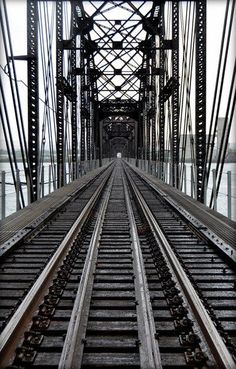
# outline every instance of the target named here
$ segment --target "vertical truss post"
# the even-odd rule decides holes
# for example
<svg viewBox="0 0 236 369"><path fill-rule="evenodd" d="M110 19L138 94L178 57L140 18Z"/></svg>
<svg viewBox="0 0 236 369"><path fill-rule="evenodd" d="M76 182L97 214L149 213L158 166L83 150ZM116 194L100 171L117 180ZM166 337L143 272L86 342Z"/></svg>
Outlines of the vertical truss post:
<svg viewBox="0 0 236 369"><path fill-rule="evenodd" d="M96 101L96 104L94 106L94 118L93 116L94 122L94 144L95 142L94 155L95 155L94 160L99 159L99 146L100 148L99 141L99 116L98 105Z"/></svg>
<svg viewBox="0 0 236 369"><path fill-rule="evenodd" d="M93 160L94 158L94 95L94 83L95 85L94 79L96 78L92 78L91 81L90 99L90 147L90 160Z"/></svg>
<svg viewBox="0 0 236 369"><path fill-rule="evenodd" d="M146 138L146 160L150 161L150 124L151 122L150 118L151 114L150 93L151 89L150 78L150 53L148 50L147 55L146 74L146 79L147 93L145 101L146 103L145 111L146 113L146 133L147 137Z"/></svg>
<svg viewBox="0 0 236 369"><path fill-rule="evenodd" d="M138 157L139 159L143 159L144 140L144 111L145 107L144 98L144 84L142 79L141 78L140 87L140 103L138 121L138 127L137 132L138 138L137 136L138 153Z"/></svg>
<svg viewBox="0 0 236 369"><path fill-rule="evenodd" d="M152 41L153 47L151 61L151 102L152 130L152 158L151 156L152 161L156 161L156 90L155 86L156 78L154 71L156 67L156 37L154 34L153 39L153 43Z"/></svg>
<svg viewBox="0 0 236 369"><path fill-rule="evenodd" d="M97 134L96 129L97 131L96 122L96 114L95 110L97 106L97 87L96 83L97 77L94 75L91 81L91 90L90 109L90 114L91 134L91 159L94 160L96 156L96 140ZM94 66L92 60L90 63L91 68L95 67Z"/></svg>
<svg viewBox="0 0 236 369"><path fill-rule="evenodd" d="M173 42L172 57L172 76L177 83L173 89L172 96L172 165L172 176L173 180L172 185L178 189L179 183L179 86L178 82L179 74L179 5L178 1L172 1L172 38Z"/></svg>
<svg viewBox="0 0 236 369"><path fill-rule="evenodd" d="M85 45L84 38L85 37L81 36L81 43L80 47L81 47L80 61L81 77L80 81L81 81L81 107L81 142L80 144L81 162L85 162L85 108L85 66L84 57L85 57L84 53L84 49Z"/></svg>
<svg viewBox="0 0 236 369"><path fill-rule="evenodd" d="M164 3L161 3L160 8L160 40L159 65L160 69L159 86L159 137L159 153L160 171L160 175L162 180L164 180L164 169L165 149L165 113L164 96L163 92L164 86L164 72L165 68L164 49L163 40L164 42Z"/></svg>
<svg viewBox="0 0 236 369"><path fill-rule="evenodd" d="M72 17L71 21L72 23L72 39L71 62L71 77L72 95L71 110L72 108L71 115L71 122L72 128L71 126L72 144L72 179L75 180L77 176L78 157L77 126L77 87L76 64L76 17L75 19L76 13L76 4L74 0L71 0L72 12Z"/></svg>
<svg viewBox="0 0 236 369"><path fill-rule="evenodd" d="M100 168L102 166L103 152L103 123L102 119L99 123L99 149L100 147L99 154L99 164Z"/></svg>
<svg viewBox="0 0 236 369"><path fill-rule="evenodd" d="M147 126L146 131L147 138L146 145L146 160L150 161L150 119L147 113L146 114L146 128Z"/></svg>
<svg viewBox="0 0 236 369"><path fill-rule="evenodd" d="M39 116L38 93L38 0L27 0L27 42L28 64L28 147L30 171L32 176L32 184L30 190L30 201L32 202L38 199L38 166L39 144Z"/></svg>
<svg viewBox="0 0 236 369"><path fill-rule="evenodd" d="M139 157L138 154L138 123L139 122L135 121L134 132L134 157L136 161L135 160L135 164L137 167Z"/></svg>
<svg viewBox="0 0 236 369"><path fill-rule="evenodd" d="M94 120L95 122L94 115L94 104L91 105L90 117L91 133L91 152L90 159L93 160L94 160L95 156L95 145L94 138L95 140L94 135Z"/></svg>
<svg viewBox="0 0 236 369"><path fill-rule="evenodd" d="M198 201L204 202L204 182L203 174L204 170L204 166L206 151L206 5L206 0L200 0L196 2L196 128L195 126L196 134L196 197Z"/></svg>
<svg viewBox="0 0 236 369"><path fill-rule="evenodd" d="M143 68L145 72L144 76L142 77L144 80L143 86L144 90L143 97L143 135L144 139L143 152L143 158L144 160L148 160L149 156L148 150L150 141L149 134L149 130L148 111L148 96L149 92L147 91L148 83L148 72L149 74L148 65L148 58L146 53L144 56L145 60L144 58Z"/></svg>
<svg viewBox="0 0 236 369"><path fill-rule="evenodd" d="M87 160L90 160L91 158L91 120L90 122L91 116L91 100L92 96L91 85L91 77L90 70L91 72L89 60L90 60L90 55L88 55L87 62L87 84L88 88L87 92L86 109L87 113L88 111L87 124L86 130L87 134Z"/></svg>
<svg viewBox="0 0 236 369"><path fill-rule="evenodd" d="M148 126L147 111L146 96L145 99L143 114L143 134L144 140L143 155L143 159L146 160L148 159L147 149L148 147Z"/></svg>
<svg viewBox="0 0 236 369"><path fill-rule="evenodd" d="M144 146L143 141L143 116L140 114L142 114L141 111L139 115L138 128L138 133L137 131L138 137L138 158L141 159L143 158L143 144Z"/></svg>
<svg viewBox="0 0 236 369"><path fill-rule="evenodd" d="M152 124L151 126L152 121L151 116L152 118L152 104L151 106L152 98L151 96L152 92L152 88L151 71L152 63L151 65L152 59L151 60L152 53L151 55L151 50L148 50L147 55L147 67L146 71L147 77L147 97L146 101L147 121L147 160L150 161L151 159L151 134Z"/></svg>
<svg viewBox="0 0 236 369"><path fill-rule="evenodd" d="M57 84L57 182L58 188L64 185L64 164L65 166L64 159L64 102L63 79L63 45L62 47L63 41L63 1L56 1L56 42L57 42L56 46L57 50L56 57L56 62Z"/></svg>

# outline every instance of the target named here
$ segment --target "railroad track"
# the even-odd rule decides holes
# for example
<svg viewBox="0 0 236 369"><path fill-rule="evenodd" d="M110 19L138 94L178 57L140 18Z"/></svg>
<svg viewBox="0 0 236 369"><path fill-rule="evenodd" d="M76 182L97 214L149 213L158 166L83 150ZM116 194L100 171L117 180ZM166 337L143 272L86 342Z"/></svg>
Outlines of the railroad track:
<svg viewBox="0 0 236 369"><path fill-rule="evenodd" d="M119 161L113 173L103 180L106 187L91 198L90 204L85 205L79 218L74 221L72 228L57 247L49 262L38 276L32 287L34 295L27 294L4 328L1 335L1 352L0 356L2 368L123 368L161 368L165 369L204 368L234 369L235 365L233 357L233 329L229 330L235 318L233 308L228 307L223 319L216 315L217 308L210 306L209 300L215 296L214 291L223 290L209 287L210 281L214 281L214 272L208 279L213 263L220 263L220 268L227 268L222 274L232 277L228 283L232 282L235 275L227 261L211 260L209 266L208 259L214 251L209 243L180 217L140 178L126 167L127 178ZM194 254L195 250L201 250L202 258L200 262L205 269L209 268L205 281L202 271L198 270L197 262ZM219 306L226 305L229 296L234 303L235 285L233 290L222 295ZM8 299L14 299L15 289ZM217 274L215 279L221 283L221 279ZM28 304L27 314L24 302ZM15 324L16 316L20 320ZM205 295L204 291L212 292Z"/></svg>

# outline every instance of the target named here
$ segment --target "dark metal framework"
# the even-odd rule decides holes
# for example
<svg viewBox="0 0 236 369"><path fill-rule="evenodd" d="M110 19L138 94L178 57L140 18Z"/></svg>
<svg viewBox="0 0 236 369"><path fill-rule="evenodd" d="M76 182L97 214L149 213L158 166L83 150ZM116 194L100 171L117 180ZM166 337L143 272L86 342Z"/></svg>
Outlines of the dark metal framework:
<svg viewBox="0 0 236 369"><path fill-rule="evenodd" d="M201 190L204 186L204 179L203 175L206 151L206 1L204 0L202 1L197 1L196 4L196 71L196 196L197 200L204 202L204 191Z"/></svg>
<svg viewBox="0 0 236 369"><path fill-rule="evenodd" d="M73 167L72 178L76 179L77 175L78 153L78 147L77 112L77 87L76 64L76 36L75 38L76 32L76 4L74 0L72 3L72 17L71 21L72 25L71 27L72 31L72 35L71 47L72 45L71 54L71 85L72 89L71 116L71 124L72 144L72 163Z"/></svg>
<svg viewBox="0 0 236 369"><path fill-rule="evenodd" d="M79 161L91 160L99 157L101 165L103 156L116 152L111 147L111 142L115 142L115 150L154 162L158 161L160 165L160 178L165 179L164 164L170 151L170 158L172 166L171 176L173 186L179 187L179 146L181 123L179 109L179 50L182 46L179 37L184 35L179 30L180 6L178 1L169 2L167 6L165 1L97 1L57 0L52 6L56 12L56 18L53 24L53 34L54 40L48 48L38 54L38 43L43 38L40 32L44 31L40 16L42 9L39 5L42 0L27 0L27 32L28 52L26 57L28 64L28 139L29 171L32 181L30 197L32 202L38 198L40 177L39 162L41 163L39 140L40 135L39 112L39 68L38 57L51 52L53 42L56 41L56 52L53 56L53 67L56 61L56 79L48 72L46 79L52 78L56 81L55 98L52 93L50 102L55 101L55 106L51 107L47 100L49 84L45 84L45 103L55 114L56 118L53 141L56 145L56 151L57 187L61 187L67 182L66 171L67 162L72 163L71 179L77 179ZM195 136L196 196L199 201L204 201L204 166L206 151L206 0L195 1L196 9L196 63L195 67L196 87ZM166 9L171 9L172 39L167 39L170 28L166 27ZM109 126L103 122L112 117L113 123ZM122 19L117 19L118 9L122 12ZM126 126L119 125L127 118ZM130 120L134 121L135 125L128 125ZM49 23L45 29L49 32Z"/></svg>
<svg viewBox="0 0 236 369"><path fill-rule="evenodd" d="M146 51L145 38L142 34L142 23L146 16L150 15L152 11L152 4L146 5L144 1L136 4L133 2L105 2L98 3L91 1L84 5L84 16L93 20L93 30L86 38L86 42L85 49L92 50L93 55L89 62L88 77L91 85L93 85L91 92L90 107L90 120L91 128L93 128L93 120L96 116L96 125L98 120L103 120L107 113L113 114L115 109L118 117L124 114L129 114L129 103L134 104L139 100L140 92L140 81L137 73L143 60L143 55L151 52L150 48ZM96 79L96 86L92 83L93 77L91 73L91 60L93 60L96 67L95 71ZM124 13L128 13L120 20L116 19L116 10L121 7ZM150 73L150 69L145 72L146 81L144 88L148 85ZM135 113L137 121L138 119L142 101ZM93 96L98 96L98 105ZM95 12L91 15L91 4ZM96 106L98 109L98 114L93 111ZM93 143L89 144L88 151ZM96 137L98 134L95 127ZM90 137L87 131L87 138ZM149 96L147 92L146 98Z"/></svg>
<svg viewBox="0 0 236 369"><path fill-rule="evenodd" d="M179 1L172 1L172 39L173 43L172 56L172 77L176 83L174 85L172 92L172 151L171 149L172 155L172 185L178 188L179 184L179 85L178 81L179 75Z"/></svg>
<svg viewBox="0 0 236 369"><path fill-rule="evenodd" d="M88 117L88 112L86 109L85 96L86 92L85 73L85 42L83 37L81 37L80 45L81 49L80 58L80 68L81 72L80 81L80 86L81 90L80 91L81 95L80 99L81 105L81 132L80 137L81 141L80 146L80 156L81 162L85 161L85 135L86 117Z"/></svg>
<svg viewBox="0 0 236 369"><path fill-rule="evenodd" d="M65 151L64 142L64 93L63 82L64 84L63 77L63 1L57 1L56 6L56 30L57 52L56 56L57 78L57 179L58 187L64 186L64 168L65 164L64 159L64 149Z"/></svg>
<svg viewBox="0 0 236 369"><path fill-rule="evenodd" d="M165 65L164 42L164 3L161 3L160 8L160 21L159 25L160 29L160 40L159 63L160 67L159 88L159 93L160 91L159 98L159 153L158 157L160 164L160 171L161 179L164 179L164 170L163 166L165 158L165 99L164 92L165 75L164 73L165 69Z"/></svg>
<svg viewBox="0 0 236 369"><path fill-rule="evenodd" d="M151 68L150 72L151 76L151 96L149 116L150 116L152 131L152 138L151 155L151 159L152 161L156 161L157 156L156 131L156 73L155 75L156 68L156 52L155 48L156 44L156 38L154 34L153 39L153 49L151 57Z"/></svg>
<svg viewBox="0 0 236 369"><path fill-rule="evenodd" d="M38 89L38 0L27 0L27 44L28 66L28 150L30 170L32 176L32 180L30 190L30 198L31 202L35 201L38 197L38 172L39 150L39 112Z"/></svg>

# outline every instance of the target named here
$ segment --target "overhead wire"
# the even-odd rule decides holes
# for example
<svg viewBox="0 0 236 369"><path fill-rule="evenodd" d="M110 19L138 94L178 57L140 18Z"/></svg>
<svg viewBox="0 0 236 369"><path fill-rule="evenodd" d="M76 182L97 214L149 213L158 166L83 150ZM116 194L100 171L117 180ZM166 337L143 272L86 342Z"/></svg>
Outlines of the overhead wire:
<svg viewBox="0 0 236 369"><path fill-rule="evenodd" d="M55 134L55 113L51 114L48 108L49 104L49 99L53 105L55 98L55 91L52 87L54 84L52 80L53 79L52 60L52 49L53 35L55 12L55 7L56 6L52 7L51 16L51 20L49 20L48 4L43 3L43 10L41 5L39 8L39 36L41 55L42 66L43 80L45 99L46 103L44 107L43 118L41 128L41 139L40 162L40 175L42 175L42 169L44 161L44 156L46 140L46 131L48 134L48 140L50 156L50 160L53 169L55 162L54 155L53 142L55 142L55 135L53 141L52 132L52 119L54 123L54 136ZM53 178L55 174L52 168L53 174Z"/></svg>
<svg viewBox="0 0 236 369"><path fill-rule="evenodd" d="M30 187L32 184L32 176L28 153L27 143L25 133L24 123L21 105L21 101L18 87L16 71L15 62L13 51L10 29L9 24L8 13L5 0L1 3L0 14L0 20L2 32L3 42L4 51L6 60L8 67L8 72L9 78L8 78L10 86L11 94L12 99L11 100L13 107L14 114L15 120L19 143L21 155L24 171L25 177L29 183ZM22 198L22 206L24 206L24 198ZM10 66L10 60L11 64L12 68ZM11 132L8 133L11 135Z"/></svg>
<svg viewBox="0 0 236 369"><path fill-rule="evenodd" d="M231 84L230 87L228 95L226 111L225 116L225 121L224 128L222 134L222 138L220 144L218 158L216 168L216 196L218 195L221 183L221 180L225 162L226 154L228 146L228 142L234 114L235 114L236 98L236 59L234 63L234 68L232 72ZM213 203L213 192L212 190L210 202L210 207L212 207Z"/></svg>
<svg viewBox="0 0 236 369"><path fill-rule="evenodd" d="M16 173L19 169L16 153L15 146L11 132L10 120L9 118L6 100L4 90L2 83L2 79L0 77L0 94L1 98L0 111L0 115L6 144L8 155L13 181L16 190L18 184L17 183ZM22 184L20 181L19 185L20 201L20 207L24 207L25 204L24 197L22 189Z"/></svg>

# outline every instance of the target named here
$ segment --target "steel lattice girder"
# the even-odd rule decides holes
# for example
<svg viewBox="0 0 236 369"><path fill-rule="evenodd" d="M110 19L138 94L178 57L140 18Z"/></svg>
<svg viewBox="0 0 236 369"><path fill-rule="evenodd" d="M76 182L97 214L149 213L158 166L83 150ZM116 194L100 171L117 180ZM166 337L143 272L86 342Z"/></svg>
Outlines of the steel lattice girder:
<svg viewBox="0 0 236 369"><path fill-rule="evenodd" d="M63 72L63 49L62 45L63 37L63 1L57 1L56 6L56 20L57 54L56 60L57 74L57 177L58 187L64 186L64 148L64 105Z"/></svg>
<svg viewBox="0 0 236 369"><path fill-rule="evenodd" d="M172 77L176 83L172 91L172 165L172 173L173 183L172 181L173 186L178 187L179 179L179 172L178 168L179 160L179 86L178 82L179 72L179 3L176 1L172 1L172 38L175 43L177 47L172 49Z"/></svg>
<svg viewBox="0 0 236 369"><path fill-rule="evenodd" d="M28 60L28 147L30 171L32 176L32 184L30 190L30 198L31 202L35 201L38 197L38 171L39 149L39 104L38 97L39 99L38 88L38 4L37 0L27 0L27 53L29 57Z"/></svg>
<svg viewBox="0 0 236 369"><path fill-rule="evenodd" d="M196 178L196 196L199 201L204 201L204 191L201 190L204 186L204 180L203 176L206 151L206 2L201 0L196 2L196 35L197 33L196 42L196 111Z"/></svg>
<svg viewBox="0 0 236 369"><path fill-rule="evenodd" d="M97 80L97 86L99 91L98 95L99 101L108 100L119 98L124 99L132 99L138 102L139 94L140 82L135 73L139 68L143 57L143 52L140 47L141 42L145 39L143 34L142 24L145 15L149 14L153 2L148 2L149 4L143 15L139 10L141 4L135 5L131 2L125 2L122 5L120 2L103 2L98 5L92 1L84 3L85 14L87 7L89 10L88 4L92 5L95 13L93 31L89 33L91 40L87 40L92 49L94 61L99 70L100 74ZM122 9L127 13L122 20L117 20L115 16L118 8ZM88 16L93 17L91 10ZM95 41L97 47L93 46ZM133 18L136 13L136 19ZM115 17L114 21L111 16ZM109 9L108 3L111 9Z"/></svg>
<svg viewBox="0 0 236 369"><path fill-rule="evenodd" d="M164 96L163 92L164 86L164 73L161 73L159 79L160 92L159 99L159 160L161 164L162 167L164 162L165 144L165 121ZM164 70L164 61L165 63L164 56L163 40L164 24L164 4L161 4L160 7L160 48L161 46L160 53L160 57L159 64L161 69ZM162 179L164 174L163 170L163 166L161 169L161 173Z"/></svg>
<svg viewBox="0 0 236 369"><path fill-rule="evenodd" d="M76 97L77 92L76 69L76 39L77 38L73 37L72 41L71 60L71 72L72 70L71 76L72 98L72 105L71 122L72 128L71 126L72 140L72 153L73 173L73 179L76 179L77 173L77 165L78 151L77 128L77 95ZM75 2L73 2L72 5L72 32L74 36L76 34L76 15Z"/></svg>
<svg viewBox="0 0 236 369"><path fill-rule="evenodd" d="M112 114L119 116L127 115L140 122L148 135L146 142L146 155L150 156L150 151L155 155L156 142L155 107L155 74L152 70L155 66L156 48L154 38L159 31L158 27L159 17L158 11L159 7L152 2L142 2L135 4L131 2L113 2L105 1L98 4L91 1L82 2L84 23L88 29L88 33L83 35L84 44L81 45L80 50L82 63L79 73L81 74L82 94L83 96L83 88L91 92L90 106L86 107L86 101L81 101L82 110L81 145L81 157L83 161L85 146L84 137L85 125L87 121L87 141L91 140L88 130L94 129L91 115L96 117L96 126L101 127L97 122ZM98 104L94 104L98 110L98 114L93 111L93 98L98 96ZM139 131L139 146L143 143L141 139L142 133L137 128L136 137ZM90 58L89 68L85 69L86 58ZM140 86L147 91L143 97L140 91ZM140 75L140 71L146 68L144 79ZM96 67L93 71L90 66L92 59ZM152 127L152 143L150 139L150 129L145 126ZM122 10L122 19L117 19L117 15ZM143 118L141 118L143 102L145 106ZM83 114L87 112L91 116L86 118ZM88 143L87 153L90 148L89 141ZM91 25L93 19L93 30ZM88 126L89 121L92 127ZM151 90L153 94L150 98Z"/></svg>

